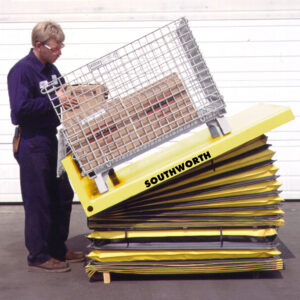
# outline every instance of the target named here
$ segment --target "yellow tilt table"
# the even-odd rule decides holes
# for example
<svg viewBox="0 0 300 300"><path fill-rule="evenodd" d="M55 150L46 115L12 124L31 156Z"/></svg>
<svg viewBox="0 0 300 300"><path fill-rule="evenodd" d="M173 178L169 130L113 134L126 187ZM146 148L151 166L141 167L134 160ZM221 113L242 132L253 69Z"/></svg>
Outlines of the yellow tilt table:
<svg viewBox="0 0 300 300"><path fill-rule="evenodd" d="M100 194L94 181L86 176L82 177L80 171L70 155L63 160L63 164L67 172L71 182L79 198L87 216L90 217L142 192L146 191L159 184L217 157L249 141L254 139L275 128L295 118L294 117L291 110L286 107L268 104L257 104L233 116L228 118L232 130L229 134L213 139L210 134L208 128L199 128L189 133L186 137L175 142L170 143L160 151L155 151L133 161L128 165L115 170L118 178L119 182L116 186L109 178L107 184L109 188L108 192Z"/></svg>

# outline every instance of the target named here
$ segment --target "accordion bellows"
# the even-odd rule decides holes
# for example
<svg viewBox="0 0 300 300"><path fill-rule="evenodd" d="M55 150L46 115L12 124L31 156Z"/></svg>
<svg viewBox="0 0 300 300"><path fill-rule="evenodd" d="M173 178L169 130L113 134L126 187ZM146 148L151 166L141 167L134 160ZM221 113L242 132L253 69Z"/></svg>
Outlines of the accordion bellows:
<svg viewBox="0 0 300 300"><path fill-rule="evenodd" d="M276 245L277 232L275 228L284 225L283 213L279 205L283 200L280 196L277 168L273 163L274 152L269 149L266 136L262 136L214 159L213 164L206 163L166 182L149 191L130 198L88 219L89 228L96 230L88 236L93 249L87 257L91 260L85 269L91 277L97 272L109 272L143 274L222 273L252 271L281 270L284 266Z"/></svg>

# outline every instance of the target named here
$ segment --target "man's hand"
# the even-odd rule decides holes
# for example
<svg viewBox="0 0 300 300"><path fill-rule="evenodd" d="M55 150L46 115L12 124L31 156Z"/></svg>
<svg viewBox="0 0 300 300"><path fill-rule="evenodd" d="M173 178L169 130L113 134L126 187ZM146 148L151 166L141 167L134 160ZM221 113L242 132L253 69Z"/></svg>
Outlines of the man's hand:
<svg viewBox="0 0 300 300"><path fill-rule="evenodd" d="M65 85L63 85L56 93L59 99L62 106L67 110L72 107L76 108L78 105L79 104L77 99L74 96L69 86Z"/></svg>

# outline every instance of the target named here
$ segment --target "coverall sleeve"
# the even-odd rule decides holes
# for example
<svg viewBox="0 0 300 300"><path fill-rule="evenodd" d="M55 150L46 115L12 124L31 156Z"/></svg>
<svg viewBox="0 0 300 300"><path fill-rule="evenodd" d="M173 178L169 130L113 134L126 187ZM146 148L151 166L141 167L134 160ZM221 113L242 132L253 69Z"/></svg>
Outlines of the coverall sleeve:
<svg viewBox="0 0 300 300"><path fill-rule="evenodd" d="M39 93L37 87L39 83L35 83L30 79L28 70L21 68L16 68L10 72L8 76L8 89L10 101L11 109L15 116L18 124L22 124L22 121L27 119L31 117L41 116L48 113L52 108L50 101L46 95L44 96ZM33 85L36 84L36 86Z"/></svg>

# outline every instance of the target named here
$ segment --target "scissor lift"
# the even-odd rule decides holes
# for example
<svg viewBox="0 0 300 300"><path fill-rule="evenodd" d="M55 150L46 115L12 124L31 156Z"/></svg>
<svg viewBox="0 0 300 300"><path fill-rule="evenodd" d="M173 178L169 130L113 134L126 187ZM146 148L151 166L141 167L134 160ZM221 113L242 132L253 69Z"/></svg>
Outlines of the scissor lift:
<svg viewBox="0 0 300 300"><path fill-rule="evenodd" d="M283 261L277 248L277 228L284 225L283 212L280 208L280 203L284 200L280 195L277 171L273 158L274 154L264 134L294 118L290 108L274 105L258 104L228 119L232 130L231 134L212 139L208 129L204 128L194 131L182 140L168 144L163 150L148 155L118 169L119 184L115 185L112 180L108 180L109 191L103 194L99 192L94 181L87 176L83 177L78 166L70 154L62 162L77 193L88 218L88 227L94 231L89 237L93 249L88 256L90 262L85 268L92 280L99 278L98 274L103 273L104 283L110 283L110 273L137 274L173 274L253 272L274 271L283 269Z"/></svg>
<svg viewBox="0 0 300 300"><path fill-rule="evenodd" d="M276 228L283 225L281 201L277 171L272 159L274 152L270 150L265 133L293 119L293 114L289 108L274 105L258 104L228 119L224 117L225 105L190 30L186 19L182 18L163 27L80 68L49 84L42 92L47 93L62 124L62 134L71 152L62 162L87 216L89 228L96 231L89 236L94 249L88 256L91 262L85 267L90 277L100 272L109 283L109 272L143 274L173 274L281 270L284 265L274 242L277 235ZM54 92L61 88L70 102L70 108L66 110ZM71 105L73 97L77 100L78 105ZM199 126L206 123L208 128Z"/></svg>

